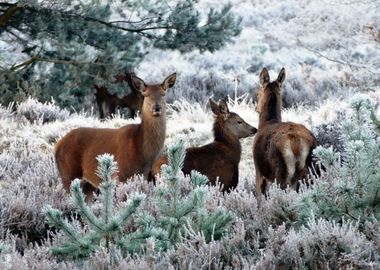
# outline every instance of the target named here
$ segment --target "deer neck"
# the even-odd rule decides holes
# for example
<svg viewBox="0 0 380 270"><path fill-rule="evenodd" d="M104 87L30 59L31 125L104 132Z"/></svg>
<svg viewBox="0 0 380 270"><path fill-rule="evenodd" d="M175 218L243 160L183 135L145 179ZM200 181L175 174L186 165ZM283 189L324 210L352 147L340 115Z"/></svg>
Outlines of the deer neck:
<svg viewBox="0 0 380 270"><path fill-rule="evenodd" d="M268 97L264 107L264 109L259 115L259 129L262 128L267 125L273 123L277 123L282 121L281 114L282 102L281 97L279 94L271 93Z"/></svg>
<svg viewBox="0 0 380 270"><path fill-rule="evenodd" d="M142 120L141 123L141 129L143 141L142 149L145 160L150 160L153 162L160 154L163 147L166 135L166 112L164 107L160 116L152 116L151 112L143 111L141 115Z"/></svg>
<svg viewBox="0 0 380 270"><path fill-rule="evenodd" d="M216 120L214 123L213 129L214 137L215 142L217 142L221 143L226 146L230 150L232 155L239 161L240 160L241 150L241 145L238 137L233 134L228 130L225 127L220 121Z"/></svg>

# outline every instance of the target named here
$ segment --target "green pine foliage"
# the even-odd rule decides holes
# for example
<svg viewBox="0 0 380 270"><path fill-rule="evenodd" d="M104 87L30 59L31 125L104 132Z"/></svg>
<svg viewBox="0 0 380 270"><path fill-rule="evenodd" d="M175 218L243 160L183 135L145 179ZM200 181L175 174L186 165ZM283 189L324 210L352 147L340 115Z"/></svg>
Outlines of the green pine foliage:
<svg viewBox="0 0 380 270"><path fill-rule="evenodd" d="M370 116L373 124L377 133L380 134L380 121L379 117L376 116L375 110L377 107L376 105L376 108L373 108L372 107Z"/></svg>
<svg viewBox="0 0 380 270"><path fill-rule="evenodd" d="M107 86L112 93L125 91L126 86L112 84L115 74L136 68L152 47L188 52L197 49L201 51L214 51L220 49L241 32L241 18L235 18L230 5L226 5L219 11L210 8L205 19L196 9L196 0L185 0L168 2L159 0L129 1L83 1L46 1L25 0L0 3L0 37L3 42L17 45L14 54L9 50L0 67L0 103L7 104L11 101L20 101L31 95L41 101L50 101L52 96L60 106L78 109L82 109L87 97L93 93L94 84Z"/></svg>
<svg viewBox="0 0 380 270"><path fill-rule="evenodd" d="M87 204L78 179L74 180L71 186L71 196L78 213L88 228L81 231L68 221L63 218L61 211L48 206L44 207L43 212L49 224L63 232L67 240L58 246L52 248L51 250L54 255L67 257L75 259L80 258L87 257L97 250L104 248L110 249L112 245L115 246L123 251L127 250L128 252L141 250L145 249L141 246L145 243L140 239L155 236L159 237L159 233L150 235L149 232L135 232L131 234L123 233L123 226L137 209L145 198L145 195L139 194L134 195L122 209L115 211L114 193L115 189L115 183L113 176L117 169L116 163L111 155L105 154L97 158L99 162L98 175L102 178L103 182L100 186L100 195L101 208L99 217L95 214ZM126 241L130 242L128 246L123 245Z"/></svg>
<svg viewBox="0 0 380 270"><path fill-rule="evenodd" d="M337 221L341 223L345 220L357 222L362 225L366 222L378 222L380 218L380 134L376 132L376 116L374 112L374 106L369 98L364 95L358 95L353 100L351 104L351 112L342 124L342 138L344 151L341 155L337 153L331 148L318 147L314 152L326 169L322 175L310 189L306 190L302 197L299 207L301 223L305 223L312 213L318 218L322 217L328 220Z"/></svg>
<svg viewBox="0 0 380 270"><path fill-rule="evenodd" d="M193 170L190 177L191 185L190 191L186 190L186 180L181 171L186 153L185 150L184 141L179 140L177 144L168 147L168 165L162 168L162 183L156 188L155 195L155 201L158 207L159 214L157 220L152 216L147 219L140 219L142 227L146 227L154 224L167 232L169 242L173 245L186 238L197 233L202 233L207 243L208 242L221 239L223 235L227 232L233 216L221 207L212 211L206 210L206 201L209 196L209 191L206 185L208 181L207 177Z"/></svg>
<svg viewBox="0 0 380 270"><path fill-rule="evenodd" d="M3 254L6 249L6 247L3 241L0 241L0 256Z"/></svg>

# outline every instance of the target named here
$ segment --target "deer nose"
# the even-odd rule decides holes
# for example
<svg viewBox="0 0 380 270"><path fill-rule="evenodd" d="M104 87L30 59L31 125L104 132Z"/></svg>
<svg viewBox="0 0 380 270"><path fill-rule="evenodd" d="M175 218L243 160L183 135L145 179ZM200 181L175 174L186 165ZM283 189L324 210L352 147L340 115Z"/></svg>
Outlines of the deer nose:
<svg viewBox="0 0 380 270"><path fill-rule="evenodd" d="M254 127L252 127L251 131L251 135L253 135L257 133L257 129Z"/></svg>
<svg viewBox="0 0 380 270"><path fill-rule="evenodd" d="M153 115L156 116L160 115L161 113L161 106L157 104L153 106Z"/></svg>

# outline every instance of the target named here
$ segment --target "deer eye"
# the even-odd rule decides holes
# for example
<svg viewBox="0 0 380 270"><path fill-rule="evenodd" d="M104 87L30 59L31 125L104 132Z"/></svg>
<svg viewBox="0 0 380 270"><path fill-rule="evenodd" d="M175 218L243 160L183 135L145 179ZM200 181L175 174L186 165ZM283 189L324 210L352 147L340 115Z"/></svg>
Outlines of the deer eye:
<svg viewBox="0 0 380 270"><path fill-rule="evenodd" d="M242 124L243 122L239 120L238 122L237 120L238 124Z"/></svg>

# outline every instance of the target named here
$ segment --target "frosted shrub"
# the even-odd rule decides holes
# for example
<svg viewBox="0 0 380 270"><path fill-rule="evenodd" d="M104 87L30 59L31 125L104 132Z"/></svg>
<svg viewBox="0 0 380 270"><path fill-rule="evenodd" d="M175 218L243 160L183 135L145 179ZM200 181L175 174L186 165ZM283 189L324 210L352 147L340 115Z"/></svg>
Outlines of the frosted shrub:
<svg viewBox="0 0 380 270"><path fill-rule="evenodd" d="M50 155L51 148L37 139L28 138L29 140L17 138L16 134L14 138L6 137L11 140L6 145L2 144L4 148L0 154L0 228L6 230L24 237L29 241L40 241L46 234L46 226L40 211L44 204L48 203L63 210L69 209L65 192L58 181L56 166L53 159L52 155Z"/></svg>
<svg viewBox="0 0 380 270"><path fill-rule="evenodd" d="M261 217L267 226L278 226L285 223L287 227L291 227L296 221L298 216L298 212L295 206L295 203L298 197L297 192L291 189L282 190L278 185L272 184L269 189L267 193L267 197L264 201L263 199L260 211L262 215Z"/></svg>
<svg viewBox="0 0 380 270"><path fill-rule="evenodd" d="M61 109L59 106L55 105L55 101L53 99L49 102L42 103L33 98L29 97L28 99L24 101L17 105L17 114L22 115L31 122L40 121L43 123L50 122L58 120L64 120L68 118L70 114L66 109Z"/></svg>
<svg viewBox="0 0 380 270"><path fill-rule="evenodd" d="M359 233L357 225L344 221L341 225L321 219L317 220L312 216L305 226L302 226L298 231L291 229L287 232L283 226L276 230L271 230L267 241L268 245L263 256L257 265L258 269L270 269L275 268L288 269L376 269L380 266L378 263L379 255L371 241L367 240L363 234Z"/></svg>
<svg viewBox="0 0 380 270"><path fill-rule="evenodd" d="M331 147L338 153L342 153L343 151L342 130L341 121L343 121L343 116L341 113L334 121L326 124L322 124L318 126L313 128L313 132L317 140L318 144L326 148Z"/></svg>
<svg viewBox="0 0 380 270"><path fill-rule="evenodd" d="M175 90L171 92L168 92L168 99L171 103L181 98L202 103L207 103L208 98L212 96L216 99L223 98L227 95L233 93L234 89L234 84L232 79L226 78L223 73L221 74L217 72L208 71L205 71L194 74L187 74L181 77L181 80ZM238 93L241 94L242 92Z"/></svg>
<svg viewBox="0 0 380 270"><path fill-rule="evenodd" d="M251 248L245 239L246 232L243 224L241 220L237 220L232 228L231 233L226 236L220 241L214 241L207 243L202 235L200 234L195 235L187 241L184 241L178 244L175 250L168 251L162 261L170 265L174 269L248 269L252 266L259 256L259 252Z"/></svg>

